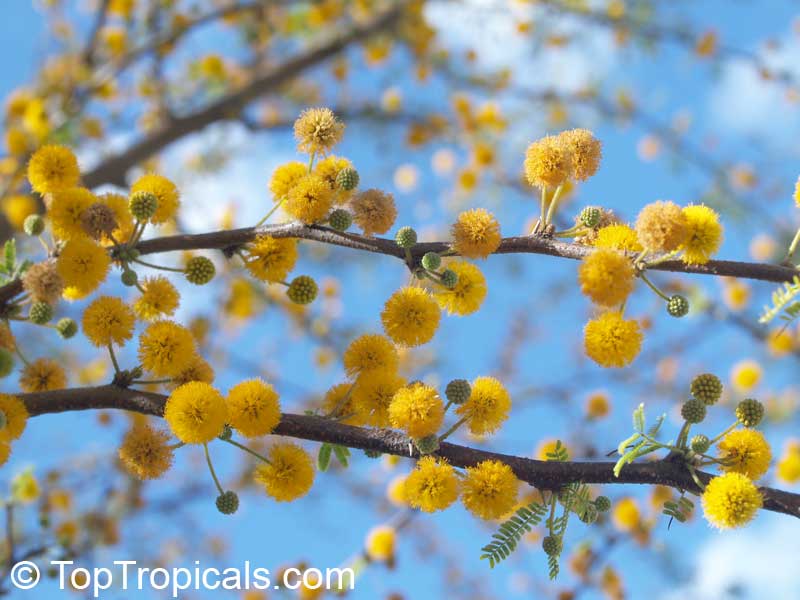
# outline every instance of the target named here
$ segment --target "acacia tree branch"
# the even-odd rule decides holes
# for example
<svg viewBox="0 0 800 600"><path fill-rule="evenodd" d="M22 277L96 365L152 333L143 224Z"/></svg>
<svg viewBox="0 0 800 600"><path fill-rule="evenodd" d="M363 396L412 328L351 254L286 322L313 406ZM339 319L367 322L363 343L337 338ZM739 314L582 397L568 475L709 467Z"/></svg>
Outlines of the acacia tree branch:
<svg viewBox="0 0 800 600"><path fill-rule="evenodd" d="M688 470L679 462L667 459L626 465L617 478L613 475L614 462L559 462L543 461L492 452L444 442L436 453L456 467L469 467L489 459L502 461L510 466L518 478L539 489L558 489L572 482L596 484L636 484L663 485L694 493L700 491ZM167 397L161 394L125 388L113 385L106 385L18 395L32 416L74 411L105 409L126 410L162 418ZM414 458L420 457L410 439L398 431L350 426L317 416L290 414L284 414L273 434L307 440L343 445L349 447ZM800 518L800 495L768 487L761 487L765 509ZM712 474L699 472L699 479L705 483L712 478Z"/></svg>

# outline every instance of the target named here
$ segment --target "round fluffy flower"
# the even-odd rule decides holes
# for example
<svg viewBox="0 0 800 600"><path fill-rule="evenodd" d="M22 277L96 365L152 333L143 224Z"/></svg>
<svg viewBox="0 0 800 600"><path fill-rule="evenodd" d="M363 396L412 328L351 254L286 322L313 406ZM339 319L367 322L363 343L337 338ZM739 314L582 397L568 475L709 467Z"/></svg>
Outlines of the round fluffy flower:
<svg viewBox="0 0 800 600"><path fill-rule="evenodd" d="M256 467L255 480L264 486L265 492L277 501L288 502L305 496L311 488L314 480L314 469L312 459L304 449L294 443L281 443L271 447L267 456L270 464L262 464Z"/></svg>
<svg viewBox="0 0 800 600"><path fill-rule="evenodd" d="M615 250L600 248L588 255L582 262L579 268L578 277L582 293L601 306L614 306L623 303L632 291L634 286L635 272L630 260L623 254Z"/></svg>
<svg viewBox="0 0 800 600"><path fill-rule="evenodd" d="M372 528L368 534L365 543L365 552L371 561L380 562L391 562L394 558L396 538L396 530L392 527L384 525Z"/></svg>
<svg viewBox="0 0 800 600"><path fill-rule="evenodd" d="M456 409L456 413L466 418L471 434L478 435L490 434L498 430L504 421L508 418L511 407L511 398L507 391L500 381L492 377L485 376L476 378L471 385L471 392L467 401Z"/></svg>
<svg viewBox="0 0 800 600"><path fill-rule="evenodd" d="M125 436L118 453L121 461L124 466L130 473L143 480L160 478L171 466L173 461L173 451L169 446L169 434L165 431L154 428L147 424L137 422Z"/></svg>
<svg viewBox="0 0 800 600"><path fill-rule="evenodd" d="M298 181L308 174L308 167L300 161L292 161L277 167L273 173L269 184L269 188L272 193L275 200L281 200L287 198L290 188L291 190Z"/></svg>
<svg viewBox="0 0 800 600"><path fill-rule="evenodd" d="M333 203L333 191L318 175L308 174L299 179L288 191L286 199L283 204L284 211L291 217L307 224L312 224L322 220L328 215Z"/></svg>
<svg viewBox="0 0 800 600"><path fill-rule="evenodd" d="M566 147L570 152L572 157L573 176L576 180L583 181L594 175L598 169L602 155L602 145L600 141L595 138L591 131L584 129L573 129L562 133L561 132L560 137Z"/></svg>
<svg viewBox="0 0 800 600"><path fill-rule="evenodd" d="M354 384L348 383L340 383L329 388L323 398L322 405L322 409L325 413L336 417L341 422L349 425L360 426L364 425L366 421L364 417L356 408L353 398Z"/></svg>
<svg viewBox="0 0 800 600"><path fill-rule="evenodd" d="M787 445L785 450L781 458L777 463L776 468L776 475L779 480L785 483L793 484L800 481L800 444L795 440L791 440Z"/></svg>
<svg viewBox="0 0 800 600"><path fill-rule="evenodd" d="M335 200L336 204L344 204L353 194L353 190L345 190L337 185L337 176L345 169L352 169L353 165L348 159L338 156L332 155L318 162L314 168L313 172L324 180L328 184L331 189L336 191L336 196Z"/></svg>
<svg viewBox="0 0 800 600"><path fill-rule="evenodd" d="M50 391L67 388L67 379L66 374L62 366L53 360L45 358L40 358L26 365L21 372L19 383L22 390L29 393Z"/></svg>
<svg viewBox="0 0 800 600"><path fill-rule="evenodd" d="M9 442L19 438L22 434L26 426L29 414L23 402L15 396L0 393L0 411L4 416L5 425L0 430L0 442Z"/></svg>
<svg viewBox="0 0 800 600"><path fill-rule="evenodd" d="M417 439L435 434L441 426L444 418L444 407L438 392L431 387L418 382L399 389L395 394L389 406L389 420L392 426L404 430L411 437Z"/></svg>
<svg viewBox="0 0 800 600"><path fill-rule="evenodd" d="M763 377L763 370L761 366L757 361L750 359L745 359L737 363L732 367L730 376L733 387L738 391L743 393L751 390L757 386Z"/></svg>
<svg viewBox="0 0 800 600"><path fill-rule="evenodd" d="M500 245L502 238L499 224L494 216L485 209L479 208L461 212L452 227L453 247L456 252L467 258L485 258L496 250Z"/></svg>
<svg viewBox="0 0 800 600"><path fill-rule="evenodd" d="M586 353L593 361L602 366L620 368L626 366L632 362L640 352L643 336L639 324L636 320L625 320L619 312L605 312L595 319L589 321L584 330L584 345Z"/></svg>
<svg viewBox="0 0 800 600"><path fill-rule="evenodd" d="M57 272L66 287L64 295L70 299L77 299L85 297L95 290L105 279L110 267L110 259L106 250L88 238L69 240L58 256L56 264Z"/></svg>
<svg viewBox="0 0 800 600"><path fill-rule="evenodd" d="M68 240L86 237L87 233L84 229L82 217L87 209L97 202L96 196L86 188L76 187L60 190L51 194L47 203L47 215L51 223L54 236L63 240Z"/></svg>
<svg viewBox="0 0 800 600"><path fill-rule="evenodd" d="M74 187L78 184L80 177L78 162L73 152L67 147L56 145L47 145L41 147L32 155L28 165L27 173L28 179L34 191L43 194Z"/></svg>
<svg viewBox="0 0 800 600"><path fill-rule="evenodd" d="M176 376L189 367L195 354L195 347L194 340L190 331L184 327L174 322L166 320L161 320L150 324L140 336L138 352L139 360L144 368L158 377L171 377Z"/></svg>
<svg viewBox="0 0 800 600"><path fill-rule="evenodd" d="M375 371L396 371L399 363L399 357L396 349L392 342L383 335L373 334L365 334L353 340L348 346L343 355L343 361L345 370L350 377L356 377L362 374Z"/></svg>
<svg viewBox="0 0 800 600"><path fill-rule="evenodd" d="M134 313L140 318L149 322L160 318L172 316L178 307L180 300L179 292L167 278L159 275L159 276L144 278L140 285L144 291L138 299L133 304Z"/></svg>
<svg viewBox="0 0 800 600"><path fill-rule="evenodd" d="M462 501L465 507L474 515L483 519L497 519L510 511L517 502L519 483L511 468L505 463L495 460L486 460L473 467L468 467L466 476L462 483Z"/></svg>
<svg viewBox="0 0 800 600"><path fill-rule="evenodd" d="M111 232L111 236L118 242L123 243L129 240L133 231L134 221L128 206L128 200L124 195L115 193L106 193L97 197L99 202L112 210L116 224L116 228ZM110 236L105 236L102 241L104 245L110 245L113 243Z"/></svg>
<svg viewBox="0 0 800 600"><path fill-rule="evenodd" d="M294 124L294 134L298 144L298 150L307 154L327 153L341 140L344 130L344 124L340 122L329 108L310 108L303 111Z"/></svg>
<svg viewBox="0 0 800 600"><path fill-rule="evenodd" d="M165 405L164 416L174 435L183 442L189 444L200 444L210 442L222 432L228 417L225 399L219 391L207 383L194 381L184 384L172 391Z"/></svg>
<svg viewBox="0 0 800 600"><path fill-rule="evenodd" d="M38 206L36 200L29 194L13 194L0 199L0 210L15 230L20 231L25 231L25 223L28 216L35 215L38 211Z"/></svg>
<svg viewBox="0 0 800 600"><path fill-rule="evenodd" d="M156 196L158 200L156 211L149 220L152 224L160 224L168 221L176 216L180 203L180 197L179 192L174 183L167 178L161 175L150 173L142 176L131 185L130 194L132 195L138 192L149 192Z"/></svg>
<svg viewBox="0 0 800 600"><path fill-rule="evenodd" d="M457 260L448 263L446 267L457 274L457 283L452 289L444 286L435 286L432 293L434 298L441 308L452 315L468 315L477 311L483 303L487 293L487 287L485 277L478 267L466 261Z"/></svg>
<svg viewBox="0 0 800 600"><path fill-rule="evenodd" d="M628 252L641 252L643 248L639 241L635 230L626 224L618 223L612 223L599 229L593 241L593 245L598 248L606 248Z"/></svg>
<svg viewBox="0 0 800 600"><path fill-rule="evenodd" d="M557 136L547 136L530 144L527 150L524 165L525 173L528 181L532 186L544 188L549 187L556 187L563 184L572 176L573 164L571 152L565 144L563 139Z"/></svg>
<svg viewBox="0 0 800 600"><path fill-rule="evenodd" d="M52 305L56 304L60 299L64 289L64 283L57 271L55 262L50 260L31 265L25 272L22 277L23 289L30 294L33 302L43 302Z"/></svg>
<svg viewBox="0 0 800 600"><path fill-rule="evenodd" d="M641 511L635 498L629 497L625 497L615 503L612 514L612 521L617 529L624 532L632 532L641 526Z"/></svg>
<svg viewBox="0 0 800 600"><path fill-rule="evenodd" d="M194 354L189 365L173 378L169 385L174 389L185 383L196 381L204 382L209 384L213 383L215 376L214 370L208 362L198 354Z"/></svg>
<svg viewBox="0 0 800 600"><path fill-rule="evenodd" d="M245 266L254 277L262 281L273 282L284 281L289 273L294 267L298 257L298 243L296 238L275 238L265 235L261 235L245 248Z"/></svg>
<svg viewBox="0 0 800 600"><path fill-rule="evenodd" d="M657 201L645 206L638 215L635 227L639 241L645 249L655 252L670 252L679 248L686 240L688 231L686 217L678 205L669 201Z"/></svg>
<svg viewBox="0 0 800 600"><path fill-rule="evenodd" d="M740 473L756 481L767 472L772 456L771 449L762 432L749 428L745 428L732 431L725 436L717 445L720 452L719 459L726 463L720 467L723 471Z"/></svg>
<svg viewBox="0 0 800 600"><path fill-rule="evenodd" d="M82 328L86 336L95 347L104 347L114 343L121 346L132 337L135 324L135 316L133 310L118 297L102 296L95 299L85 310L82 319Z"/></svg>
<svg viewBox="0 0 800 600"><path fill-rule="evenodd" d="M393 196L377 189L367 189L354 197L351 203L354 221L363 231L364 235L369 236L386 233L393 225L397 216L397 212Z"/></svg>
<svg viewBox="0 0 800 600"><path fill-rule="evenodd" d="M279 396L273 387L260 379L251 379L240 383L230 389L227 399L228 407L228 423L246 437L254 437L268 434L272 432L281 420L281 414Z"/></svg>
<svg viewBox="0 0 800 600"><path fill-rule="evenodd" d="M407 381L393 370L372 370L359 376L352 390L351 396L354 412L361 417L366 425L383 428L390 426L389 409L396 392L406 385Z"/></svg>
<svg viewBox="0 0 800 600"><path fill-rule="evenodd" d="M746 524L752 520L763 504L763 497L753 482L743 474L731 472L712 479L708 484L702 496L702 504L705 518L712 525L720 529L727 529L736 528Z"/></svg>
<svg viewBox="0 0 800 600"><path fill-rule="evenodd" d="M690 205L682 209L687 225L687 235L682 248L683 252L682 259L688 264L705 264L718 251L722 241L722 227L719 222L719 216L715 211L704 205Z"/></svg>
<svg viewBox="0 0 800 600"><path fill-rule="evenodd" d="M403 346L413 347L426 343L432 339L439 325L441 314L438 305L428 292L418 287L404 287L394 293L387 301L382 312L381 317L385 332L396 343Z"/></svg>
<svg viewBox="0 0 800 600"><path fill-rule="evenodd" d="M415 469L405 478L403 486L404 498L409 505L428 513L446 509L458 499L460 482L452 466L444 460L437 459L432 456L424 456L418 461Z"/></svg>

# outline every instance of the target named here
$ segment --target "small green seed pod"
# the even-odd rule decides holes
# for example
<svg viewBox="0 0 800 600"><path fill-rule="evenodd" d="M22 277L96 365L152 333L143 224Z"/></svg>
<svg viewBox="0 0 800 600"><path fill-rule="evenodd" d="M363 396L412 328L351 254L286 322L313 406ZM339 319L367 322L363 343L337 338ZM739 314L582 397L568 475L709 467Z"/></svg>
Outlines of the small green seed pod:
<svg viewBox="0 0 800 600"><path fill-rule="evenodd" d="M740 402L737 407L735 413L739 421L746 427L755 427L760 423L764 416L765 410L763 404L759 401L755 399L745 399Z"/></svg>
<svg viewBox="0 0 800 600"><path fill-rule="evenodd" d="M73 319L65 317L59 320L56 325L56 329L61 337L64 339L69 339L75 336L78 331L78 325Z"/></svg>
<svg viewBox="0 0 800 600"><path fill-rule="evenodd" d="M317 295L318 290L316 282L310 276L301 275L292 280L287 291L287 295L292 302L303 305L313 302Z"/></svg>
<svg viewBox="0 0 800 600"><path fill-rule="evenodd" d="M721 396L723 389L722 383L716 375L709 373L697 375L690 384L690 390L693 397L704 402L707 405L712 405L716 403Z"/></svg>
<svg viewBox="0 0 800 600"><path fill-rule="evenodd" d="M228 490L216 498L216 507L220 513L228 515L233 514L238 510L239 504L239 499L237 494L233 491Z"/></svg>
<svg viewBox="0 0 800 600"><path fill-rule="evenodd" d="M702 401L695 399L690 399L684 403L681 409L681 416L689 423L695 424L703 421L706 415L706 405Z"/></svg>
<svg viewBox="0 0 800 600"><path fill-rule="evenodd" d="M350 228L352 224L352 216L350 212L344 209L339 208L332 211L329 217L329 225L335 230L343 232Z"/></svg>
<svg viewBox="0 0 800 600"><path fill-rule="evenodd" d="M28 317L29 321L38 325L43 325L49 322L53 317L53 308L48 304L44 302L35 302L30 306Z"/></svg>
<svg viewBox="0 0 800 600"><path fill-rule="evenodd" d="M463 379L455 379L448 383L445 390L445 394L448 400L449 401L456 405L460 405L464 403L468 400L471 393L471 386L469 382Z"/></svg>
<svg viewBox="0 0 800 600"><path fill-rule="evenodd" d="M701 434L697 434L691 438L690 443L690 448L695 452L699 454L703 454L709 450L710 446L710 439L705 435Z"/></svg>
<svg viewBox="0 0 800 600"><path fill-rule="evenodd" d="M436 271L440 267L442 262L441 257L438 253L433 252L429 252L423 255L421 262L422 267L430 271Z"/></svg>
<svg viewBox="0 0 800 600"><path fill-rule="evenodd" d="M688 314L690 306L687 298L681 295L672 295L667 303L667 311L669 315L676 318L680 318L685 316Z"/></svg>
<svg viewBox="0 0 800 600"><path fill-rule="evenodd" d="M23 225L23 229L26 234L33 237L41 235L45 228L45 221L41 215L33 214L25 218Z"/></svg>
<svg viewBox="0 0 800 600"><path fill-rule="evenodd" d="M158 199L156 195L150 192L142 191L133 193L129 200L129 209L134 218L140 221L145 221L151 218L155 213L158 207Z"/></svg>
<svg viewBox="0 0 800 600"><path fill-rule="evenodd" d="M417 242L417 233L411 226L404 226L397 231L395 239L397 244L404 249L412 248Z"/></svg>
<svg viewBox="0 0 800 600"><path fill-rule="evenodd" d="M354 189L358 186L360 179L358 172L353 167L346 167L337 173L336 182L336 186L340 189L347 191L350 191Z"/></svg>

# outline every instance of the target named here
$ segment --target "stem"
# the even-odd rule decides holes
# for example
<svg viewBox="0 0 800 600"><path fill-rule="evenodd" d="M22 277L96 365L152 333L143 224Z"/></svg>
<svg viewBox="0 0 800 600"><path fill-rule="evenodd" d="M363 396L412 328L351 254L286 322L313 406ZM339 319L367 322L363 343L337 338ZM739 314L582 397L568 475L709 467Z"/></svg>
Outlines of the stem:
<svg viewBox="0 0 800 600"><path fill-rule="evenodd" d="M224 441L250 454L259 459L267 464L272 464L267 458L245 446L234 441L229 439L224 440Z"/></svg>
<svg viewBox="0 0 800 600"><path fill-rule="evenodd" d="M177 443L169 445L168 448L172 450L175 450L180 448L186 445L184 442L177 442Z"/></svg>
<svg viewBox="0 0 800 600"><path fill-rule="evenodd" d="M443 441L456 431L469 419L466 415L460 419L439 438L439 442Z"/></svg>
<svg viewBox="0 0 800 600"><path fill-rule="evenodd" d="M792 258L795 251L797 247L798 243L800 243L800 230L799 228L790 245L787 254L786 258L787 260Z"/></svg>
<svg viewBox="0 0 800 600"><path fill-rule="evenodd" d="M556 189L547 212L547 215L545 220L545 224L549 224L555 216L560 199L561 193L563 189L563 185L559 185Z"/></svg>
<svg viewBox="0 0 800 600"><path fill-rule="evenodd" d="M131 382L131 384L146 385L154 385L170 383L174 380L170 378L164 378L166 379L150 380L135 380Z"/></svg>
<svg viewBox="0 0 800 600"><path fill-rule="evenodd" d="M720 439L725 436L739 425L738 419L734 423L710 441L710 445L714 444Z"/></svg>
<svg viewBox="0 0 800 600"><path fill-rule="evenodd" d="M653 291L660 297L667 302L671 299L663 293L657 286L654 285L644 273L640 271L639 276L648 286Z"/></svg>
<svg viewBox="0 0 800 600"><path fill-rule="evenodd" d="M267 213L263 218L256 223L255 227L256 229L263 225L280 207L284 201L284 199L280 199Z"/></svg>
<svg viewBox="0 0 800 600"><path fill-rule="evenodd" d="M113 347L113 343L109 343L108 348L110 355L116 374L119 374L121 371Z"/></svg>
<svg viewBox="0 0 800 600"><path fill-rule="evenodd" d="M159 270L175 272L180 273L184 273L184 269L182 269L171 267L161 266L150 263L137 258L136 258L132 261L145 266Z"/></svg>
<svg viewBox="0 0 800 600"><path fill-rule="evenodd" d="M686 448L686 443L691 425L688 421L685 421L681 429L677 438L676 445L679 448Z"/></svg>
<svg viewBox="0 0 800 600"><path fill-rule="evenodd" d="M312 152L309 157L308 168L308 172L311 173L313 169L313 164L315 159L316 153L317 152Z"/></svg>
<svg viewBox="0 0 800 600"><path fill-rule="evenodd" d="M221 496L224 492L224 491L218 479L213 466L208 448L208 444L204 443L203 445L207 464L215 484Z"/></svg>

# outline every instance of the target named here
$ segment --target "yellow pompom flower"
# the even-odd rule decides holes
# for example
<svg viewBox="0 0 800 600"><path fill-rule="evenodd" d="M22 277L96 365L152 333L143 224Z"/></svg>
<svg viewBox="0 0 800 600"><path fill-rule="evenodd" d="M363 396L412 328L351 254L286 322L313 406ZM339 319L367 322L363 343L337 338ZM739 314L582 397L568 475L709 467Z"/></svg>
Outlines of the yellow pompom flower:
<svg viewBox="0 0 800 600"><path fill-rule="evenodd" d="M255 472L255 481L263 485L266 493L277 501L284 502L293 501L306 495L312 487L314 479L314 468L312 460L308 453L298 445L291 443L281 443L271 447L267 456L269 463L258 465Z"/></svg>
<svg viewBox="0 0 800 600"><path fill-rule="evenodd" d="M720 529L728 529L740 527L750 522L763 505L763 498L760 492L753 482L743 474L731 472L712 479L706 487L702 495L702 504L705 518L711 525Z"/></svg>
<svg viewBox="0 0 800 600"><path fill-rule="evenodd" d="M731 371L731 383L736 390L743 393L750 391L758 385L761 380L763 374L763 370L759 363L754 360L747 359L739 362L734 365Z"/></svg>
<svg viewBox="0 0 800 600"><path fill-rule="evenodd" d="M614 223L600 228L597 232L597 234L593 241L593 245L598 248L606 248L628 252L641 252L643 249L639 241L635 230L626 224Z"/></svg>
<svg viewBox="0 0 800 600"><path fill-rule="evenodd" d="M321 221L327 216L333 204L333 192L323 179L313 174L308 174L299 179L288 191L286 199L282 206L287 215L304 223L311 224Z"/></svg>
<svg viewBox="0 0 800 600"><path fill-rule="evenodd" d="M278 394L271 385L259 379L251 379L240 383L231 388L227 396L228 412L228 424L246 437L253 437L265 435L272 432L281 420L281 411Z"/></svg>
<svg viewBox="0 0 800 600"><path fill-rule="evenodd" d="M0 202L0 209L12 227L18 231L22 231L25 219L29 216L37 213L38 209L37 203L31 195L25 194L14 194L3 198Z"/></svg>
<svg viewBox="0 0 800 600"><path fill-rule="evenodd" d="M766 341L766 346L771 356L780 357L787 355L793 351L795 347L796 341L791 332L782 327L779 327L772 330L767 334Z"/></svg>
<svg viewBox="0 0 800 600"><path fill-rule="evenodd" d="M128 472L142 480L159 479L172 466L173 458L173 451L169 445L170 438L167 432L152 427L145 423L136 423L125 436L118 453L121 462Z"/></svg>
<svg viewBox="0 0 800 600"><path fill-rule="evenodd" d="M397 212L393 196L377 189L368 189L357 194L351 201L351 207L355 224L361 228L365 236L371 237L377 234L384 234L391 228L397 218Z"/></svg>
<svg viewBox="0 0 800 600"><path fill-rule="evenodd" d="M28 164L27 176L33 190L41 194L49 193L77 186L80 179L80 173L77 160L73 152L65 146L51 145L41 146L32 156Z"/></svg>
<svg viewBox="0 0 800 600"><path fill-rule="evenodd" d="M579 268L578 277L582 293L588 297L596 304L609 307L621 304L627 299L634 287L635 271L630 259L616 250L601 248L588 255L582 262Z"/></svg>
<svg viewBox="0 0 800 600"><path fill-rule="evenodd" d="M354 384L348 383L340 383L329 388L323 398L322 405L322 409L327 415L336 416L337 420L348 425L361 426L365 424L365 418L355 406L353 396Z"/></svg>
<svg viewBox="0 0 800 600"><path fill-rule="evenodd" d="M179 292L167 278L161 275L157 276L144 278L140 284L144 292L134 301L133 310L140 319L151 321L162 318L172 316L179 306L180 300Z"/></svg>
<svg viewBox="0 0 800 600"><path fill-rule="evenodd" d="M158 377L174 377L189 367L195 354L195 344L191 332L184 327L174 322L166 320L161 320L150 324L140 336L138 352L139 361L146 370Z"/></svg>
<svg viewBox="0 0 800 600"><path fill-rule="evenodd" d="M610 411L610 401L608 395L604 392L594 392L587 397L586 404L586 416L590 419L599 419L608 415Z"/></svg>
<svg viewBox="0 0 800 600"><path fill-rule="evenodd" d="M399 375L393 370L372 370L359 375L351 394L353 409L362 420L363 424L374 427L385 428L390 426L389 409L396 392L408 384L406 379Z"/></svg>
<svg viewBox="0 0 800 600"><path fill-rule="evenodd" d="M494 216L485 209L478 208L459 213L457 221L452 225L453 249L461 255L467 258L485 258L496 250L500 245L502 238L499 224Z"/></svg>
<svg viewBox="0 0 800 600"><path fill-rule="evenodd" d="M503 422L507 420L511 407L511 398L507 391L500 381L492 377L485 376L476 378L471 385L471 392L467 401L456 409L456 413L466 418L471 433L475 435L483 435L493 433L499 429Z"/></svg>
<svg viewBox="0 0 800 600"><path fill-rule="evenodd" d="M69 299L79 299L85 297L95 290L105 279L110 267L110 259L105 249L90 239L84 238L69 240L59 254L56 264L56 270L66 288L63 295Z"/></svg>
<svg viewBox="0 0 800 600"><path fill-rule="evenodd" d="M97 201L96 196L86 188L75 187L52 192L47 203L47 215L50 220L55 237L64 240L68 240L86 237L88 233L84 230L82 217L85 211Z"/></svg>
<svg viewBox="0 0 800 600"><path fill-rule="evenodd" d="M344 204L354 194L354 190L345 190L338 188L336 181L338 174L343 170L347 168L353 168L352 164L348 159L338 156L332 155L318 162L314 168L313 173L323 179L331 189L336 191L335 204Z"/></svg>
<svg viewBox="0 0 800 600"><path fill-rule="evenodd" d="M36 501L40 497L41 491L39 484L32 471L32 468L27 468L12 479L11 484L11 496L14 502L22 504L30 504Z"/></svg>
<svg viewBox="0 0 800 600"><path fill-rule="evenodd" d="M796 440L791 440L787 445L783 455L777 463L775 472L778 479L783 482L790 484L794 484L800 481L800 443Z"/></svg>
<svg viewBox="0 0 800 600"><path fill-rule="evenodd" d="M767 472L772 458L771 449L762 432L749 428L731 430L717 445L719 452L719 459L725 463L719 468L726 472L738 472L753 480L757 480Z"/></svg>
<svg viewBox="0 0 800 600"><path fill-rule="evenodd" d="M393 562L395 550L396 532L393 527L383 525L374 528L369 531L365 543L365 552L371 561L378 562Z"/></svg>
<svg viewBox="0 0 800 600"><path fill-rule="evenodd" d="M668 201L657 201L645 206L638 215L635 228L639 241L644 248L653 252L670 252L677 249L687 241L688 228L687 219L681 208L675 203Z"/></svg>
<svg viewBox="0 0 800 600"><path fill-rule="evenodd" d="M586 129L573 129L561 133L559 136L571 155L572 159L573 177L579 181L584 181L594 175L598 169L602 155L602 143L595 138L592 132Z"/></svg>
<svg viewBox="0 0 800 600"><path fill-rule="evenodd" d="M404 501L409 505L428 513L446 509L456 501L459 494L460 482L452 466L444 460L435 458L431 456L424 456L418 461L415 469L404 479L403 490Z"/></svg>
<svg viewBox="0 0 800 600"><path fill-rule="evenodd" d="M439 325L441 312L436 302L429 293L419 287L404 287L394 293L387 301L381 314L381 319L386 333L394 342L402 346L413 347L426 343L432 339Z"/></svg>
<svg viewBox="0 0 800 600"><path fill-rule="evenodd" d="M303 111L294 124L294 134L298 144L298 151L310 154L324 154L331 150L342 138L345 126L340 122L329 108L310 108Z"/></svg>
<svg viewBox="0 0 800 600"><path fill-rule="evenodd" d="M117 226L111 233L112 238L120 243L128 242L133 232L134 221L128 206L128 200L124 195L115 193L105 193L97 197L98 201L112 210ZM113 241L110 237L104 236L101 242L105 245L112 245Z"/></svg>
<svg viewBox="0 0 800 600"><path fill-rule="evenodd" d="M599 365L608 368L619 368L629 365L640 353L643 336L639 323L635 320L625 320L619 312L605 312L598 317L588 322L584 330L584 346L587 356Z"/></svg>
<svg viewBox="0 0 800 600"><path fill-rule="evenodd" d="M487 294L487 286L485 277L478 267L466 261L457 260L448 263L446 267L457 274L457 283L452 289L439 285L435 286L432 291L432 295L440 307L451 315L459 315L464 316L476 312L482 304Z"/></svg>
<svg viewBox="0 0 800 600"><path fill-rule="evenodd" d="M265 235L260 235L250 244L245 247L245 265L248 271L257 279L268 282L278 282L286 280L288 274L294 267L298 257L298 244L297 239L289 238L275 238Z"/></svg>
<svg viewBox="0 0 800 600"><path fill-rule="evenodd" d="M282 200L287 198L289 192L297 183L300 180L308 174L308 167L300 161L291 161L276 168L270 180L269 189L275 200Z"/></svg>
<svg viewBox="0 0 800 600"><path fill-rule="evenodd" d="M29 414L25 405L18 397L12 395L0 393L0 411L3 415L3 425L0 429L0 442L8 443L19 438L25 430Z"/></svg>
<svg viewBox="0 0 800 600"><path fill-rule="evenodd" d="M207 383L194 381L184 384L172 391L165 405L164 416L174 435L181 441L187 444L197 444L208 443L217 437L222 432L228 417L228 412L224 397L219 391Z"/></svg>
<svg viewBox="0 0 800 600"><path fill-rule="evenodd" d="M614 504L612 515L612 521L617 529L624 532L630 532L638 528L641 522L641 513L637 501L631 497L627 497L621 499Z"/></svg>
<svg viewBox="0 0 800 600"><path fill-rule="evenodd" d="M396 371L399 364L399 357L396 349L392 342L383 335L375 334L365 334L353 340L346 349L343 356L344 369L349 377L354 378L362 374L378 371Z"/></svg>
<svg viewBox="0 0 800 600"><path fill-rule="evenodd" d="M497 519L511 511L517 502L519 482L511 468L505 463L495 460L486 460L473 467L468 467L466 476L463 481L461 498L465 508L477 517L488 520Z"/></svg>
<svg viewBox="0 0 800 600"><path fill-rule="evenodd" d="M712 209L704 205L690 205L681 209L686 220L687 233L685 243L680 247L683 251L682 260L688 264L706 264L713 255L718 251L722 241L723 230L719 222L719 215Z"/></svg>
<svg viewBox="0 0 800 600"><path fill-rule="evenodd" d="M565 144L563 139L557 136L547 136L530 144L527 149L524 164L525 175L530 185L541 188L556 187L565 183L573 175L573 160L570 150Z"/></svg>
<svg viewBox="0 0 800 600"><path fill-rule="evenodd" d="M433 388L418 382L399 389L395 394L389 406L389 421L393 427L404 430L410 437L418 439L435 434L441 426L444 418L444 405L437 391Z"/></svg>
<svg viewBox="0 0 800 600"><path fill-rule="evenodd" d="M212 384L215 378L215 374L213 369L209 363L199 355L195 353L189 365L177 375L173 377L169 384L173 390L181 385L194 381L198 381Z"/></svg>
<svg viewBox="0 0 800 600"><path fill-rule="evenodd" d="M149 192L156 196L158 201L156 211L148 221L153 224L162 224L172 219L176 216L180 203L180 195L178 189L172 181L161 175L149 173L138 178L131 187L130 192L132 195L138 192Z"/></svg>
<svg viewBox="0 0 800 600"><path fill-rule="evenodd" d="M21 389L25 392L32 393L50 391L67 388L67 377L63 368L60 364L53 360L45 358L40 358L26 365L21 372L19 383Z"/></svg>
<svg viewBox="0 0 800 600"><path fill-rule="evenodd" d="M113 343L122 345L132 337L135 324L135 316L132 309L118 297L102 296L95 299L85 310L82 319L82 327L85 335L95 347L105 347Z"/></svg>

